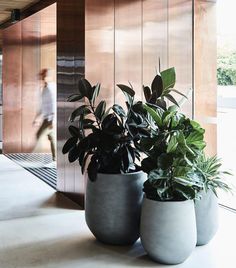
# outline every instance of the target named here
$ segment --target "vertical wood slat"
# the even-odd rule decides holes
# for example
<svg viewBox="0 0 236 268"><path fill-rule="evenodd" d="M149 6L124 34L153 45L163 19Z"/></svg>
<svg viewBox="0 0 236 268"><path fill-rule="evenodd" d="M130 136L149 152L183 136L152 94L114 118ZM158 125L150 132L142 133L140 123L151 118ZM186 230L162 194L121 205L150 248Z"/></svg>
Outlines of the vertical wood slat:
<svg viewBox="0 0 236 268"><path fill-rule="evenodd" d="M142 68L143 72L143 85L150 85L153 79L156 74L156 70L160 71L159 70L159 58L161 63L161 70L166 69L168 65L168 48L167 44L168 40L168 17L167 0L158 0L160 1L152 0L143 1L143 41L143 64Z"/></svg>
<svg viewBox="0 0 236 268"><path fill-rule="evenodd" d="M39 100L40 96L40 83L39 79L40 63L40 14L36 13L21 22L22 28L22 89L21 87L22 95L22 123L21 127L22 137L22 152L31 152L34 148L36 140L35 135L37 130L32 124L40 104Z"/></svg>
<svg viewBox="0 0 236 268"><path fill-rule="evenodd" d="M143 59L142 52L142 0L135 1L117 0L115 2L115 84L126 84L131 83L135 91L136 95L136 99L142 99L142 57ZM115 90L115 102L124 105L125 99L121 90L116 87Z"/></svg>
<svg viewBox="0 0 236 268"><path fill-rule="evenodd" d="M21 75L22 65L22 58L21 35L21 22L3 30L3 56L4 60L3 65L3 142L3 153L9 153L17 151L21 151L21 110L22 106L21 99L21 87L22 79Z"/></svg>
<svg viewBox="0 0 236 268"><path fill-rule="evenodd" d="M5 79L5 83L3 86L4 96L3 109L6 109L5 116L6 119L3 123L3 127L5 134L3 142L4 151L5 153L10 152L18 153L23 152L32 152L36 141L35 135L38 128L33 128L32 123L35 117L37 111L40 105L40 90L39 77L38 75L41 68L41 47L44 47L46 51L48 45L55 46L55 37L52 43L52 36L49 38L45 38L44 43L41 43L41 21L43 18L39 12L4 30L4 44L3 49L4 57L3 72L6 73ZM42 152L48 152L50 147L48 139L45 138L45 143L42 147ZM9 109L13 104L18 110L13 116L9 110ZM50 8L55 12L55 6ZM48 15L46 20L50 19ZM17 118L17 122L13 121ZM11 58L11 61L6 60ZM18 78L18 83L15 82Z"/></svg>
<svg viewBox="0 0 236 268"><path fill-rule="evenodd" d="M190 92L189 90L193 90L192 75L193 68L192 53L192 38L193 34L192 15L192 0L174 0L168 2L168 63L169 67L175 67L176 71L177 78L176 85L176 89L180 91L186 95L189 91L188 99L181 108L182 111L190 117L192 117L192 91ZM176 99L179 100L183 97L176 94Z"/></svg>
<svg viewBox="0 0 236 268"><path fill-rule="evenodd" d="M194 70L195 68L194 76L195 98L195 118L202 123L203 127L206 129L205 138L207 145L206 152L210 155L215 155L217 152L217 128L216 124L208 122L210 121L214 122L217 116L217 77L216 73L217 59L217 48L216 19L216 1L196 0L194 2L194 8L195 12L194 17L195 30L194 35L194 42L195 46L194 53Z"/></svg>
<svg viewBox="0 0 236 268"><path fill-rule="evenodd" d="M99 1L95 0L87 0L85 8L86 9L85 26L85 34L86 42L85 55L86 61L85 76L92 84L101 83L102 87L100 91L99 98L101 100L105 100L108 106L112 105L114 101L114 70L115 66L114 57L114 1L106 0Z"/></svg>

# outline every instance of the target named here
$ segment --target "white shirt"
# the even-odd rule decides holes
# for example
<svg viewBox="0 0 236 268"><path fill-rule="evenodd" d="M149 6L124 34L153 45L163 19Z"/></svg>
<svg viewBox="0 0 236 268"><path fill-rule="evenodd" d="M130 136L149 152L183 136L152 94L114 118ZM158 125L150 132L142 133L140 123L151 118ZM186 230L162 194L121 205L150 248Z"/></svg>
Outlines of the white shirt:
<svg viewBox="0 0 236 268"><path fill-rule="evenodd" d="M44 119L46 119L49 121L53 121L54 118L55 120L56 110L56 84L53 82L48 82L44 87L42 92L41 101L41 113Z"/></svg>

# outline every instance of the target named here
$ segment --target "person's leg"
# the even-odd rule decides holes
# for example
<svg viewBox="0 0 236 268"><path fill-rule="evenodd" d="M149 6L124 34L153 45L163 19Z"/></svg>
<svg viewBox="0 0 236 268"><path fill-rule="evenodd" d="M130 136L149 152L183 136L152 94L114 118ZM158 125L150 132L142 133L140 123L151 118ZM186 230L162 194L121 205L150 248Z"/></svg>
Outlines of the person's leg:
<svg viewBox="0 0 236 268"><path fill-rule="evenodd" d="M36 134L36 138L37 140L35 146L33 150L33 153L38 151L41 145L41 142L43 138L46 134L48 127L48 121L46 120L44 120L41 125Z"/></svg>
<svg viewBox="0 0 236 268"><path fill-rule="evenodd" d="M55 139L55 133L54 135L53 125L50 129L50 132L48 134L48 138L50 142L52 157L53 161L56 161L56 154Z"/></svg>

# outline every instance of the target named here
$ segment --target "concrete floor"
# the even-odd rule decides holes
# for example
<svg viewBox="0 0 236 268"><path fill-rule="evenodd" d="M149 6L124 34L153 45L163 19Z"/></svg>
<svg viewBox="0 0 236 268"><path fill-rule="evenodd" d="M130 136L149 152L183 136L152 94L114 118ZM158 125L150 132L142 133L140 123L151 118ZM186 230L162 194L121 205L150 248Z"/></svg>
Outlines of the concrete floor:
<svg viewBox="0 0 236 268"><path fill-rule="evenodd" d="M78 206L60 194L55 193L53 189L8 159L0 155L0 268L29 268L33 267L48 268L90 268L94 267L99 268L112 267L110 268L145 267L160 267L199 268L232 268L236 267L236 253L235 249L236 231L236 214L225 210L221 209L221 226L215 238L209 245L196 248L191 257L183 264L176 266L167 266L155 263L149 260L142 247L139 241L133 247L125 247L107 246L96 241L86 226L84 219L84 212L80 210Z"/></svg>

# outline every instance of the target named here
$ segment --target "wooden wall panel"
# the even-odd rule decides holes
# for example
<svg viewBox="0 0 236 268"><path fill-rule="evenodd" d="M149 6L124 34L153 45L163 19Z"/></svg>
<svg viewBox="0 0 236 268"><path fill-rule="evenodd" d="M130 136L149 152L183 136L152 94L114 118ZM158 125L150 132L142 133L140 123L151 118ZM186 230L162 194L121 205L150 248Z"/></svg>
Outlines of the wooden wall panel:
<svg viewBox="0 0 236 268"><path fill-rule="evenodd" d="M7 29L3 30L3 73L3 142L3 153L9 153L19 151L22 149L21 142L21 89L20 91L22 80L21 72L22 68L22 57L21 34L21 24L19 23L14 25Z"/></svg>
<svg viewBox="0 0 236 268"><path fill-rule="evenodd" d="M194 41L195 46L194 53L194 66L195 70L194 74L195 94L195 118L202 123L204 128L206 128L207 154L214 155L217 153L217 130L216 126L217 108L217 78L216 74L217 58L217 53L216 16L216 3L213 1L199 0L195 0L195 11L194 20L195 24Z"/></svg>
<svg viewBox="0 0 236 268"><path fill-rule="evenodd" d="M56 61L57 63L56 56L56 14L57 10L56 8L56 4L53 4L48 7L45 8L38 13L40 16L40 68L41 70L45 68L47 68L51 70L52 81L57 84L56 77ZM41 152L46 152L50 153L51 152L48 138L44 136L44 140L42 140ZM55 130L56 128L56 121L55 123Z"/></svg>
<svg viewBox="0 0 236 268"><path fill-rule="evenodd" d="M83 197L84 189L84 178L80 172L78 163L70 164L68 161L67 156L64 156L61 151L64 144L69 135L67 128L69 124L68 119L70 114L74 108L74 104L66 102L66 98L71 94L76 93L77 84L79 79L84 76L85 34L85 5L84 1L70 0L69 1L59 0L57 3L57 86L58 84L57 93L57 154L58 158L57 159L58 175L57 188L60 191L65 192L82 206L84 201Z"/></svg>
<svg viewBox="0 0 236 268"><path fill-rule="evenodd" d="M114 68L115 70L114 61L114 1L106 0L99 1L95 0L87 0L85 8L86 12L85 23L85 40L86 44L85 51L86 64L85 71L85 77L93 84L100 83L102 84L102 88L100 92L99 99L105 100L109 106L113 104L114 100Z"/></svg>
<svg viewBox="0 0 236 268"><path fill-rule="evenodd" d="M142 0L132 1L120 0L116 0L115 3L115 84L126 84L131 83L136 93L136 98L141 100L142 96L142 85L143 81L142 76L142 61L143 57L142 52ZM115 90L115 101L123 105L125 99L121 90L116 87Z"/></svg>
<svg viewBox="0 0 236 268"><path fill-rule="evenodd" d="M40 83L38 74L40 70L40 15L41 14L37 13L29 17L21 22L22 32L22 89L21 87L22 95L22 111L21 109L22 117L21 131L22 133L22 152L31 152L34 148L36 140L35 136L36 134L37 128L33 127L32 123L39 108L40 103L39 101L41 92L40 91Z"/></svg>
<svg viewBox="0 0 236 268"><path fill-rule="evenodd" d="M193 14L192 5L192 0L173 0L169 1L168 10L168 63L169 67L175 67L177 76L176 89L180 91L185 94L189 93L188 99L181 108L182 111L190 117L192 117L192 97L193 91L191 92L188 91L193 89L192 77L193 67L193 59L192 50L193 42L192 38L193 34L192 15ZM175 99L179 100L183 98L178 95Z"/></svg>
<svg viewBox="0 0 236 268"><path fill-rule="evenodd" d="M167 68L168 64L168 45L167 47L168 39L168 5L167 0L162 0L158 1L154 0L143 1L143 64L142 68L143 72L143 83L146 85L150 85L157 71L159 71L159 58L161 63L161 69Z"/></svg>
<svg viewBox="0 0 236 268"><path fill-rule="evenodd" d="M41 85L39 79L39 73L42 68L54 66L55 70L56 54L56 33L55 28L56 6L54 5L45 10L37 13L19 22L12 26L5 29L3 38L4 40L3 55L4 59L3 70L5 78L3 88L4 96L3 106L6 110L5 119L3 123L3 127L5 134L3 138L3 149L4 153L12 152L16 153L23 152L32 152L36 142L36 132L39 129L31 125L40 106ZM46 137L39 152L49 152L51 147ZM9 110L13 103L17 110L17 113L14 118ZM54 20L54 33L52 33L53 26L49 25L49 20L52 25ZM17 123L13 122L17 117ZM16 131L11 131L14 127ZM44 27L44 33L41 32ZM45 31L47 28L47 34ZM47 59L44 61L41 59Z"/></svg>

